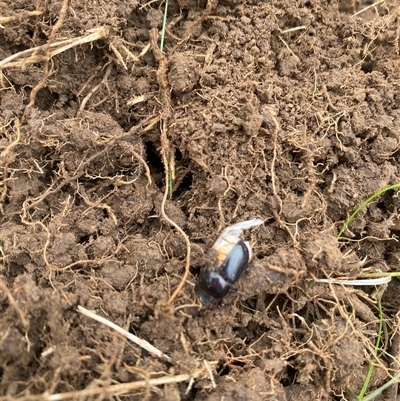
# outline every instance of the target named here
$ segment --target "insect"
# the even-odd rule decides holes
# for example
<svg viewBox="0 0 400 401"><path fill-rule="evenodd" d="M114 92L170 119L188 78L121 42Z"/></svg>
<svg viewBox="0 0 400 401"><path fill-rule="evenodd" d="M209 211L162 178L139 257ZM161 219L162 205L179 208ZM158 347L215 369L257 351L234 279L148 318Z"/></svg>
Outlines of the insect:
<svg viewBox="0 0 400 401"><path fill-rule="evenodd" d="M197 294L203 304L210 304L215 300L219 300L225 297L228 293L231 287L240 277L247 267L252 258L252 252L249 242L239 239L243 231L262 224L264 220L258 219L253 219L234 224L226 228L217 239L209 252L210 257L208 263L202 270L198 278L196 289Z"/></svg>

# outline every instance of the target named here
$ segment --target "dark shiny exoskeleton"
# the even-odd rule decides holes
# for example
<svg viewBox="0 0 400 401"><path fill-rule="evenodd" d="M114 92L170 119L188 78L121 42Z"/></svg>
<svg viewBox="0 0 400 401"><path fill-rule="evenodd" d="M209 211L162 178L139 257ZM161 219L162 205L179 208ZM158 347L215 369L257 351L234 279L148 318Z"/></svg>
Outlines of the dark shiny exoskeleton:
<svg viewBox="0 0 400 401"><path fill-rule="evenodd" d="M244 241L239 240L233 247L222 264L215 271L209 270L203 271L200 273L196 287L196 291L200 299L203 304L210 304L215 300L219 300L225 297L231 288L231 285L235 283L246 269L248 265L250 257L249 247Z"/></svg>

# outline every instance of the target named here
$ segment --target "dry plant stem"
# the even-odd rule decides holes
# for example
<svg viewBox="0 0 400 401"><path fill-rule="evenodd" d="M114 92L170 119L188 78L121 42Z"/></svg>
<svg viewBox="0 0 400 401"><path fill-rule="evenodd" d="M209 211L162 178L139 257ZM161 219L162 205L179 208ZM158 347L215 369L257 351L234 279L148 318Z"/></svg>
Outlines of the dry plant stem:
<svg viewBox="0 0 400 401"><path fill-rule="evenodd" d="M54 56L74 47L101 39L106 38L109 32L107 27L99 27L90 31L90 33L76 38L63 40L48 44L25 50L8 57L0 62L0 70L6 68L23 67L29 64L42 62L48 60L47 53L44 57L43 53L49 46L51 50L49 54L49 58L55 57Z"/></svg>
<svg viewBox="0 0 400 401"><path fill-rule="evenodd" d="M128 339L141 347L159 358L171 362L171 358L162 352L146 341L125 330L119 326L112 322L98 315L93 312L86 309L81 306L78 306L77 310L84 315L93 319L111 328L127 338Z"/></svg>
<svg viewBox="0 0 400 401"><path fill-rule="evenodd" d="M24 12L20 14L6 17L0 17L0 24L4 24L16 21L20 21L27 17L38 16L42 15L45 12L41 11L33 11L29 12Z"/></svg>
<svg viewBox="0 0 400 401"><path fill-rule="evenodd" d="M150 39L153 52L155 57L159 63L159 67L157 71L157 79L161 88L161 92L163 97L163 106L161 118L162 119L161 138L162 156L165 172L165 190L161 206L161 214L164 220L174 227L182 236L184 239L187 247L186 258L185 271L178 286L168 300L166 304L169 305L173 302L183 287L189 274L191 251L191 247L189 238L178 224L168 217L165 211L165 206L168 195L169 169L169 160L172 158L169 141L167 135L167 124L170 117L171 110L170 99L170 92L167 81L167 69L168 63L166 58L157 46L158 32L155 28L150 31Z"/></svg>
<svg viewBox="0 0 400 401"><path fill-rule="evenodd" d="M56 35L63 23L68 9L68 0L64 0L62 5L57 23L53 26L47 46L45 50L46 54L46 58L44 61L43 74L42 78L38 84L32 89L30 96L30 101L28 106L32 107L34 105L36 96L40 89L45 87L49 74L50 49L50 46L55 40Z"/></svg>
<svg viewBox="0 0 400 401"><path fill-rule="evenodd" d="M49 395L47 394L37 395L33 395L17 398L13 398L14 401L60 401L72 399L87 399L83 397L91 397L100 396L95 399L109 399L108 397L115 395L120 395L130 391L145 388L149 386L151 387L174 383L178 383L186 381L189 381L194 378L200 378L207 377L207 371L198 369L191 374L183 374L175 376L165 376L153 379L127 383L123 383L106 387L88 388L87 389ZM8 396L0 396L0 401L9 401L12 399Z"/></svg>
<svg viewBox="0 0 400 401"><path fill-rule="evenodd" d="M148 384L150 380L151 380L151 377L150 372L144 369L132 366L130 366L125 363L124 364L124 368L125 368L127 372L142 375ZM143 396L143 401L147 401L151 396L151 389L149 383L145 389L145 393Z"/></svg>

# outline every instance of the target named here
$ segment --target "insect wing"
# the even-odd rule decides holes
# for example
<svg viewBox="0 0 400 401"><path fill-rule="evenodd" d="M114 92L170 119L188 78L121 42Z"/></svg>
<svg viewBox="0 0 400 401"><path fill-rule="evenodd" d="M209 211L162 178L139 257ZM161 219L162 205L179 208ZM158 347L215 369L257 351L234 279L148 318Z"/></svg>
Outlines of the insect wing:
<svg viewBox="0 0 400 401"><path fill-rule="evenodd" d="M217 239L212 247L214 249L217 251L217 258L222 264L226 258L238 242L243 231L262 224L264 220L258 219L253 219L251 220L243 221L232 225L226 228Z"/></svg>

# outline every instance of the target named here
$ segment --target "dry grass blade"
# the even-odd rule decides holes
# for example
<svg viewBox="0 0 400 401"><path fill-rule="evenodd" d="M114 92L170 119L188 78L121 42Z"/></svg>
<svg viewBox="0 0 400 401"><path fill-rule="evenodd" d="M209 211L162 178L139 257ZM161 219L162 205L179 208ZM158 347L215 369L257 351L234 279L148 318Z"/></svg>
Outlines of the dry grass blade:
<svg viewBox="0 0 400 401"><path fill-rule="evenodd" d="M104 38L108 36L108 28L104 27L99 27L90 31L90 33L76 38L68 39L55 42L49 45L47 44L22 51L8 57L0 62L0 69L17 67L35 63L42 62L48 59L43 51L50 47L49 57L51 58L69 49L83 44L88 43Z"/></svg>
<svg viewBox="0 0 400 401"><path fill-rule="evenodd" d="M146 341L141 339L133 334L126 331L119 326L104 318L98 315L93 312L86 309L81 306L78 306L78 311L86 316L91 318L101 323L106 325L141 347L159 358L163 359L171 363L171 358L162 352Z"/></svg>
<svg viewBox="0 0 400 401"><path fill-rule="evenodd" d="M31 395L18 398L19 401L57 401L73 399L85 399L82 397L89 397L100 396L100 398L115 395L120 395L130 391L145 388L149 386L151 387L174 383L178 383L193 380L191 379L206 377L208 373L203 369L199 369L190 374L184 374L173 376L165 376L158 378L133 382L117 384L106 387L88 388L83 390L79 390L56 394ZM4 397L0 397L0 401L6 401L11 399L8 395Z"/></svg>

